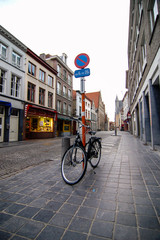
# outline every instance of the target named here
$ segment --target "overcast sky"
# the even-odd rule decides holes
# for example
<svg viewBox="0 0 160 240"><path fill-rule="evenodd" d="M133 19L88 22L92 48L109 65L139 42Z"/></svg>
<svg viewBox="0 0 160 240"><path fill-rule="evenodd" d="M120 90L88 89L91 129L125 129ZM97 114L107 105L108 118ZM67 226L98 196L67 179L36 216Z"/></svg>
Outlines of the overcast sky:
<svg viewBox="0 0 160 240"><path fill-rule="evenodd" d="M129 0L55 0L0 0L0 24L16 37L29 48L38 55L42 53L49 53L52 55L62 55L62 53L66 53L68 57L67 62L72 71L78 70L74 64L74 60L77 55L81 53L89 54L90 62L87 68L90 68L91 75L86 77L85 88L87 92L101 91L103 101L106 107L106 112L110 120L114 121L115 103L115 99L117 94L119 99L122 99L126 90L125 87L125 72L128 68L127 52L128 40L129 3ZM74 78L73 83L74 90L80 90L80 78Z"/></svg>

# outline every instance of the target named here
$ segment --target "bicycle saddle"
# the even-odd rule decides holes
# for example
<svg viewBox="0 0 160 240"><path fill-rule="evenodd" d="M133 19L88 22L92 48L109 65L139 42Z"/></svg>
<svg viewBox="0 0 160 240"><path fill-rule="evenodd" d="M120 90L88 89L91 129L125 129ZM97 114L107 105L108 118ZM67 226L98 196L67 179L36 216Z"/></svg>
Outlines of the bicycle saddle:
<svg viewBox="0 0 160 240"><path fill-rule="evenodd" d="M95 135L96 133L96 131L89 131L88 133L91 135Z"/></svg>

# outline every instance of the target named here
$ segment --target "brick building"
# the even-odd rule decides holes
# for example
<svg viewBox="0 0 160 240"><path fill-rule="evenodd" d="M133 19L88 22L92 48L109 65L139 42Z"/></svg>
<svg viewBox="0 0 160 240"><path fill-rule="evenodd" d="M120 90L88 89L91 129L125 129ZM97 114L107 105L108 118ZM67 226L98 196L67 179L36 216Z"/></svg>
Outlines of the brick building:
<svg viewBox="0 0 160 240"><path fill-rule="evenodd" d="M42 54L39 56L43 59L52 67L59 73L57 73L56 84L56 109L58 113L57 120L57 135L60 136L70 135L71 133L71 122L70 117L72 114L72 100L73 80L73 71L68 67L67 62L67 56L64 52L61 56L53 55L53 56L49 54Z"/></svg>
<svg viewBox="0 0 160 240"><path fill-rule="evenodd" d="M128 70L126 80L126 84L128 88L129 112L131 115L130 123L131 127L131 132L136 136L137 136L146 143L149 142L153 147L160 144L160 20L159 16L160 8L160 0L130 0L129 28L128 41Z"/></svg>

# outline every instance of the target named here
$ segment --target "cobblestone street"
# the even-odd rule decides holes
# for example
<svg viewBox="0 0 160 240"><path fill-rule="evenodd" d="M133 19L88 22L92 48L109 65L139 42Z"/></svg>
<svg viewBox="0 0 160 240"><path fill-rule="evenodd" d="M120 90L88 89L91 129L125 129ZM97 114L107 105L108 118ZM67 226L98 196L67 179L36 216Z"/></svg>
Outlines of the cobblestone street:
<svg viewBox="0 0 160 240"><path fill-rule="evenodd" d="M86 173L83 179L77 185L71 186L67 185L62 179L60 170L61 148L61 139L38 140L11 144L7 146L0 144L1 165L0 196L0 240L57 240L61 239L66 240L100 240L104 239L113 240L160 240L160 155L158 151L152 151L150 147L145 145L138 139L126 132L118 132L118 136L113 136L114 132L98 132L102 137L102 157L99 166L95 169L96 175L89 165ZM12 170L12 161L14 162Z"/></svg>

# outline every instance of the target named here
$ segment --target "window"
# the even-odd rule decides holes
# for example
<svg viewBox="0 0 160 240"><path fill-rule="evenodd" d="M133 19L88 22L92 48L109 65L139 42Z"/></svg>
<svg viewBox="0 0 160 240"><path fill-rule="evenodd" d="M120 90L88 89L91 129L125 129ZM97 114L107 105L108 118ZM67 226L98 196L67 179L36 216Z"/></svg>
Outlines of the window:
<svg viewBox="0 0 160 240"><path fill-rule="evenodd" d="M82 108L83 107L79 106L79 115L81 118L81 114Z"/></svg>
<svg viewBox="0 0 160 240"><path fill-rule="evenodd" d="M57 65L57 72L58 72L57 76L60 77L61 77L61 66L59 65Z"/></svg>
<svg viewBox="0 0 160 240"><path fill-rule="evenodd" d="M45 82L45 72L40 69L39 72L39 80L43 82Z"/></svg>
<svg viewBox="0 0 160 240"><path fill-rule="evenodd" d="M52 87L53 87L53 77L52 77L48 75L48 85Z"/></svg>
<svg viewBox="0 0 160 240"><path fill-rule="evenodd" d="M149 14L150 20L150 24L151 34L153 31L154 27L157 17L159 13L158 12L158 5L157 0L153 0L155 1L150 1L149 8Z"/></svg>
<svg viewBox="0 0 160 240"><path fill-rule="evenodd" d="M71 91L72 90L68 89L68 97L70 101L71 99Z"/></svg>
<svg viewBox="0 0 160 240"><path fill-rule="evenodd" d="M67 104L65 103L63 103L63 114L66 114L67 113L66 109L67 111Z"/></svg>
<svg viewBox="0 0 160 240"><path fill-rule="evenodd" d="M28 62L28 73L32 75L33 76L37 75L36 74L36 66L30 62Z"/></svg>
<svg viewBox="0 0 160 240"><path fill-rule="evenodd" d="M64 68L63 73L63 78L66 82L67 78L66 76L67 76L66 70Z"/></svg>
<svg viewBox="0 0 160 240"><path fill-rule="evenodd" d="M67 89L66 86L63 86L63 95L65 98L67 94L65 93L67 93Z"/></svg>
<svg viewBox="0 0 160 240"><path fill-rule="evenodd" d="M4 44L0 43L0 57L4 59L8 58L7 57L7 48Z"/></svg>
<svg viewBox="0 0 160 240"><path fill-rule="evenodd" d="M13 64L18 67L20 68L21 60L21 56L18 54L14 52L12 52L12 64Z"/></svg>
<svg viewBox="0 0 160 240"><path fill-rule="evenodd" d="M31 83L28 82L28 91L27 100L33 102L35 102L35 85Z"/></svg>
<svg viewBox="0 0 160 240"><path fill-rule="evenodd" d="M68 84L71 85L71 77L72 76L68 75Z"/></svg>
<svg viewBox="0 0 160 240"><path fill-rule="evenodd" d="M141 47L142 57L142 65L143 65L142 67L143 71L147 62L146 59L146 46L145 41Z"/></svg>
<svg viewBox="0 0 160 240"><path fill-rule="evenodd" d="M5 79L6 81L5 75L5 71L4 71L0 69L0 91L1 93L5 93Z"/></svg>
<svg viewBox="0 0 160 240"><path fill-rule="evenodd" d="M58 100L57 103L57 111L60 112L61 112L61 101Z"/></svg>
<svg viewBox="0 0 160 240"><path fill-rule="evenodd" d="M71 105L68 105L68 115L71 116Z"/></svg>
<svg viewBox="0 0 160 240"><path fill-rule="evenodd" d="M45 103L45 90L41 88L39 88L39 104L44 105Z"/></svg>
<svg viewBox="0 0 160 240"><path fill-rule="evenodd" d="M49 92L48 93L48 107L52 108L53 106L53 93Z"/></svg>
<svg viewBox="0 0 160 240"><path fill-rule="evenodd" d="M18 97L20 97L20 78L14 75L12 75L11 80L11 96Z"/></svg>
<svg viewBox="0 0 160 240"><path fill-rule="evenodd" d="M57 94L61 95L61 83L59 81L57 84Z"/></svg>

